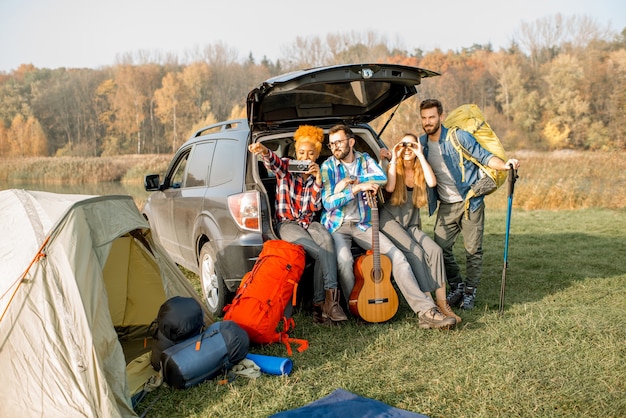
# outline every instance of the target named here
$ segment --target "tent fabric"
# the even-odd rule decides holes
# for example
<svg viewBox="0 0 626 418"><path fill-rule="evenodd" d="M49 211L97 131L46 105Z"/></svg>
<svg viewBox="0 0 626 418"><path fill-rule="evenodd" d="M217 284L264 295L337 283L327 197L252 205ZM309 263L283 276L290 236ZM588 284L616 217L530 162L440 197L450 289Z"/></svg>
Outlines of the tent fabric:
<svg viewBox="0 0 626 418"><path fill-rule="evenodd" d="M310 403L302 407L278 413L271 416L273 418L294 418L298 417L323 418L348 417L373 418L428 418L427 416L390 406L380 401L363 397L352 393L342 389L337 389L327 396Z"/></svg>
<svg viewBox="0 0 626 418"><path fill-rule="evenodd" d="M83 416L118 417L137 416L132 408L126 365L140 353L129 359L120 340L129 330L146 329L156 316L160 306L167 298L175 296L191 296L200 299L184 276L158 243L153 240L149 227L130 196L100 196L70 195L21 190L0 191L0 367L4 382L0 389L0 403L4 416Z"/></svg>

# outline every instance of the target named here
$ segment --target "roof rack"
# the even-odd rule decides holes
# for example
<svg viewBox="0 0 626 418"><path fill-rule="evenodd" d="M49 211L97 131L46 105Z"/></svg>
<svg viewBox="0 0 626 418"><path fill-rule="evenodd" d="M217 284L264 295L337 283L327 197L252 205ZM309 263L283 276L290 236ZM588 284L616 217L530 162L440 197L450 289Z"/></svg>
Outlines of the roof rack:
<svg viewBox="0 0 626 418"><path fill-rule="evenodd" d="M215 131L238 130L247 129L247 119L234 119L231 120L220 122L204 127L198 130L194 133L193 137L197 137L209 133L208 131Z"/></svg>

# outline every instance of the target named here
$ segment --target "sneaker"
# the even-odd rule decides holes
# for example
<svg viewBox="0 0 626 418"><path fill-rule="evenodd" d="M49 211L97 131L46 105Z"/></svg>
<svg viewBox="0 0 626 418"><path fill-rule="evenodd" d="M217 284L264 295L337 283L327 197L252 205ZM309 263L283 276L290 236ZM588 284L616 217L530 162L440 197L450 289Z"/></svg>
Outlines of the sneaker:
<svg viewBox="0 0 626 418"><path fill-rule="evenodd" d="M458 307L462 304L465 287L465 283L461 282L455 286L451 285L451 289L446 298L450 307Z"/></svg>
<svg viewBox="0 0 626 418"><path fill-rule="evenodd" d="M419 327L423 329L446 329L452 327L457 323L454 317L448 317L441 313L437 307L434 307L429 310L425 312L418 313Z"/></svg>
<svg viewBox="0 0 626 418"><path fill-rule="evenodd" d="M463 300L461 306L461 308L465 310L469 310L473 309L475 304L476 288L467 286L465 289L463 295Z"/></svg>

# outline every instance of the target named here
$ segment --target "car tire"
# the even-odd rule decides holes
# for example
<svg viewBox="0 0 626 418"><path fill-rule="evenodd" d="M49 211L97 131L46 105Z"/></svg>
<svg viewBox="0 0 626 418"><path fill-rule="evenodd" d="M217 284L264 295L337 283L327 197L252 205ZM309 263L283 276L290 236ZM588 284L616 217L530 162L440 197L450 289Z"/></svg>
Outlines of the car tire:
<svg viewBox="0 0 626 418"><path fill-rule="evenodd" d="M199 261L199 267L201 287L204 300L211 314L215 317L220 317L224 314L223 309L225 306L226 302L230 300L230 293L225 285L222 277L217 266L217 258L216 253L211 244L207 242L202 246Z"/></svg>

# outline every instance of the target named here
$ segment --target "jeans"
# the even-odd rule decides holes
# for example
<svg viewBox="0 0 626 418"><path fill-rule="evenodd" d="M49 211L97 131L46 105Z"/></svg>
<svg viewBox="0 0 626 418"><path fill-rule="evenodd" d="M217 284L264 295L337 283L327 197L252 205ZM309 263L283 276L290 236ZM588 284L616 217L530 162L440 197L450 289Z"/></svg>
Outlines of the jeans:
<svg viewBox="0 0 626 418"><path fill-rule="evenodd" d="M484 220L484 203L475 211L468 210L468 219L466 215L464 202L452 203L452 204L440 202L434 229L434 241L442 248L448 283L454 287L463 281L460 269L453 253L453 247L458 236L462 232L466 258L466 278L465 285L476 288L480 282L482 271Z"/></svg>
<svg viewBox="0 0 626 418"><path fill-rule="evenodd" d="M413 311L417 313L427 311L435 306L432 296L421 291L413 274L411 267L403 254L386 236L379 232L379 243L380 253L386 255L392 261L392 275L402 294ZM355 284L355 278L353 269L354 261L351 249L353 240L360 247L366 250L371 249L372 230L361 231L354 223L344 223L332 234L337 254L337 263L339 280L344 297L348 300Z"/></svg>
<svg viewBox="0 0 626 418"><path fill-rule="evenodd" d="M291 221L283 221L278 226L278 234L282 240L297 244L302 245L308 255L315 260L314 269L314 290L313 303L320 303L325 301L325 290L330 289L338 288L337 273L337 260L334 250L333 240L329 232L323 225L318 222L312 222L307 229L302 228L297 222Z"/></svg>

